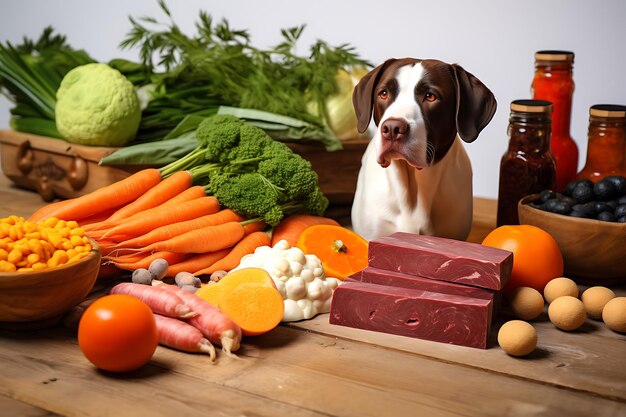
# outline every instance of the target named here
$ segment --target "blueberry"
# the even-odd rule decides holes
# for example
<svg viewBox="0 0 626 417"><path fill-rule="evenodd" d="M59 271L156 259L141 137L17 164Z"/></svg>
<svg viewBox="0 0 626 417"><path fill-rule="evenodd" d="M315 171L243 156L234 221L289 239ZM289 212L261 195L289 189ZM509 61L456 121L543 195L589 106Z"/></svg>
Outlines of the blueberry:
<svg viewBox="0 0 626 417"><path fill-rule="evenodd" d="M572 205L562 201L559 201L554 205L553 212L557 214L565 215L569 214L572 208Z"/></svg>
<svg viewBox="0 0 626 417"><path fill-rule="evenodd" d="M584 218L589 218L593 217L593 216L587 213L573 209L569 214L569 216L573 217Z"/></svg>
<svg viewBox="0 0 626 417"><path fill-rule="evenodd" d="M612 182L603 179L594 184L593 191L598 200L604 201L613 199L613 198L617 197L617 192L616 188Z"/></svg>
<svg viewBox="0 0 626 417"><path fill-rule="evenodd" d="M616 218L614 214L608 211L602 211L604 212L600 212L597 216L597 219L602 221L613 222L617 219Z"/></svg>
<svg viewBox="0 0 626 417"><path fill-rule="evenodd" d="M595 203L595 210L598 214L599 213L607 211L609 212L613 212L615 208L615 206L612 207L607 201L598 201L596 202Z"/></svg>
<svg viewBox="0 0 626 417"><path fill-rule="evenodd" d="M617 206L614 212L614 215L618 218L625 216L626 216L626 204L621 204Z"/></svg>
<svg viewBox="0 0 626 417"><path fill-rule="evenodd" d="M615 188L617 195L618 196L622 196L626 195L626 178L623 176L619 176L616 175L612 176L608 176L603 179L603 181L607 181L612 184Z"/></svg>
<svg viewBox="0 0 626 417"><path fill-rule="evenodd" d="M572 207L572 211L576 211L585 214L585 217L595 217L596 213L596 203L594 202L589 202L587 203L581 204L577 204L573 206Z"/></svg>
<svg viewBox="0 0 626 417"><path fill-rule="evenodd" d="M591 201L594 199L593 186L593 182L585 180L578 183L572 192L572 198L578 203L586 203Z"/></svg>
<svg viewBox="0 0 626 417"><path fill-rule="evenodd" d="M626 204L626 196L623 196L618 199L617 200L617 205L619 205Z"/></svg>
<svg viewBox="0 0 626 417"><path fill-rule="evenodd" d="M578 181L570 181L566 186L563 192L565 195L571 197L574 189L578 183Z"/></svg>
<svg viewBox="0 0 626 417"><path fill-rule="evenodd" d="M618 204L616 200L612 200L604 202L608 207L608 211L614 211L618 205ZM602 211L604 210L600 210L598 211Z"/></svg>
<svg viewBox="0 0 626 417"><path fill-rule="evenodd" d="M553 199L556 197L556 193L554 191L550 190L545 190L541 192L539 196L539 200L541 203L545 203L549 200Z"/></svg>
<svg viewBox="0 0 626 417"><path fill-rule="evenodd" d="M626 216L622 216L622 217L617 218L616 222L621 223L626 223Z"/></svg>
<svg viewBox="0 0 626 417"><path fill-rule="evenodd" d="M547 200L542 206L542 210L551 212L555 212L555 208L559 202L556 198L554 198Z"/></svg>

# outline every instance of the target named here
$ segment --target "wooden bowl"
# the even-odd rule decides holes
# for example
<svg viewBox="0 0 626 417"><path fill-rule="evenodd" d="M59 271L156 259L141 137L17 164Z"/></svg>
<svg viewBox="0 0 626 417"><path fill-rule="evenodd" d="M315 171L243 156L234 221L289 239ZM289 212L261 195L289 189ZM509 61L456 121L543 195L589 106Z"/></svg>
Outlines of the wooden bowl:
<svg viewBox="0 0 626 417"><path fill-rule="evenodd" d="M520 223L536 226L550 233L559 244L564 260L565 275L575 279L579 282L594 285L609 285L626 283L626 223L618 223L573 217L552 213L535 208L526 203L538 200L538 193L524 197L518 204L518 211Z"/></svg>
<svg viewBox="0 0 626 417"><path fill-rule="evenodd" d="M84 300L94 286L100 265L101 255L97 242L90 239L93 250L88 255L78 262L41 271L16 273L0 273L0 322L26 322L43 321L60 316L74 306Z"/></svg>

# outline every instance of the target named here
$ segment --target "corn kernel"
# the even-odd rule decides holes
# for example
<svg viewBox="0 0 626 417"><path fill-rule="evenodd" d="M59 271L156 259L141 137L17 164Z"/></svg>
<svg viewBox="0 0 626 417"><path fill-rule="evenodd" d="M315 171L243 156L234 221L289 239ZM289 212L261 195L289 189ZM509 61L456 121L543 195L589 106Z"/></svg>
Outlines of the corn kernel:
<svg viewBox="0 0 626 417"><path fill-rule="evenodd" d="M58 230L62 229L66 227L66 221L62 220L58 220L56 224L55 223L54 228Z"/></svg>
<svg viewBox="0 0 626 417"><path fill-rule="evenodd" d="M31 268L36 271L39 270L43 270L48 268L47 264L43 262L37 262L32 265Z"/></svg>
<svg viewBox="0 0 626 417"><path fill-rule="evenodd" d="M30 272L34 271L33 268L29 267L22 267L17 269L17 272Z"/></svg>
<svg viewBox="0 0 626 417"><path fill-rule="evenodd" d="M68 260L67 263L68 264L74 263L79 261L81 260L83 256L80 256L83 254L78 254Z"/></svg>
<svg viewBox="0 0 626 417"><path fill-rule="evenodd" d="M26 234L35 232L38 230L38 226L36 223L27 221L23 223L23 230L24 230Z"/></svg>
<svg viewBox="0 0 626 417"><path fill-rule="evenodd" d="M79 226L77 221L71 220L66 222L66 226L71 229L77 228Z"/></svg>
<svg viewBox="0 0 626 417"><path fill-rule="evenodd" d="M67 239L64 238L62 244L61 243L61 248L65 250L68 250L74 247L71 242Z"/></svg>
<svg viewBox="0 0 626 417"><path fill-rule="evenodd" d="M0 248L0 261L6 261L9 253L4 249Z"/></svg>
<svg viewBox="0 0 626 417"><path fill-rule="evenodd" d="M0 272L14 272L18 269L16 267L13 263L6 261L2 260L1 262L0 260Z"/></svg>
<svg viewBox="0 0 626 417"><path fill-rule="evenodd" d="M32 265L40 261L40 256L35 253L32 253L28 255L26 259L29 265Z"/></svg>
<svg viewBox="0 0 626 417"><path fill-rule="evenodd" d="M67 253L63 250L56 250L53 255L52 258L54 258L58 259L60 264L67 262L68 258Z"/></svg>
<svg viewBox="0 0 626 417"><path fill-rule="evenodd" d="M49 227L54 227L59 220L57 218L51 217L46 219L42 222L44 226Z"/></svg>
<svg viewBox="0 0 626 417"><path fill-rule="evenodd" d="M12 240L16 241L22 239L24 236L24 232L20 226L19 225L15 225L13 226L12 226L9 232L9 236Z"/></svg>
<svg viewBox="0 0 626 417"><path fill-rule="evenodd" d="M17 249L12 249L9 253L7 259L7 261L14 264L22 260L23 255L21 251Z"/></svg>
<svg viewBox="0 0 626 417"><path fill-rule="evenodd" d="M41 237L41 232L37 231L33 231L35 232L26 233L24 237L28 239L40 239Z"/></svg>
<svg viewBox="0 0 626 417"><path fill-rule="evenodd" d="M29 266L26 258L23 258L22 260L16 263L15 262L16 267L20 268L27 267Z"/></svg>
<svg viewBox="0 0 626 417"><path fill-rule="evenodd" d="M83 240L80 236L74 235L70 237L70 241L73 246L83 245Z"/></svg>

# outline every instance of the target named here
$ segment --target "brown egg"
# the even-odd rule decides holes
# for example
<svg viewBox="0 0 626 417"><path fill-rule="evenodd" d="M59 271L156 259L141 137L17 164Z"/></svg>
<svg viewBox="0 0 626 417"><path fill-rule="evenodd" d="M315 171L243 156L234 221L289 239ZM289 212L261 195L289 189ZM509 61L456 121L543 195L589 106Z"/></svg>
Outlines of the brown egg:
<svg viewBox="0 0 626 417"><path fill-rule="evenodd" d="M502 325L498 333L498 343L503 350L508 354L514 356L524 356L532 352L536 348L537 342L537 334L533 326L525 321L517 320L511 320Z"/></svg>
<svg viewBox="0 0 626 417"><path fill-rule="evenodd" d="M586 313L584 305L579 299L571 296L563 296L556 299L549 305L548 312L549 319L557 328L568 331L574 330L580 327L586 320Z"/></svg>
<svg viewBox="0 0 626 417"><path fill-rule="evenodd" d="M568 278L564 277L560 277L550 280L546 285L544 289L544 296L547 302L550 303L559 297L564 296L571 296L577 299L579 292L578 287L574 281Z"/></svg>
<svg viewBox="0 0 626 417"><path fill-rule="evenodd" d="M626 297L616 297L605 304L602 314L603 321L609 328L617 332L626 333Z"/></svg>
<svg viewBox="0 0 626 417"><path fill-rule="evenodd" d="M615 297L615 293L608 288L599 286L589 288L582 293L581 298L586 310L588 316L597 320L602 320L602 313L603 309L608 302Z"/></svg>
<svg viewBox="0 0 626 417"><path fill-rule="evenodd" d="M518 318L524 320L531 320L537 318L542 313L544 306L544 299L540 292L533 288L529 287L520 287L515 289L509 298L509 305L513 314Z"/></svg>

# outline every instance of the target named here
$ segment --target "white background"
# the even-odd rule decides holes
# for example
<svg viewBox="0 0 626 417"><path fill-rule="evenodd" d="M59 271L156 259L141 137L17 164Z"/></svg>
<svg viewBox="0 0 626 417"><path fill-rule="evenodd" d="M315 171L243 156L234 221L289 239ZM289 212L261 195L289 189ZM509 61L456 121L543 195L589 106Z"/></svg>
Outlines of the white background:
<svg viewBox="0 0 626 417"><path fill-rule="evenodd" d="M433 0L379 1L329 0L299 1L275 0L256 1L232 0L213 1L170 0L168 4L177 23L189 34L201 8L217 19L226 18L234 29L249 29L254 44L261 47L274 45L280 41L280 28L307 24L299 52L306 53L311 42L319 37L334 45L346 43L353 45L363 58L377 64L390 57L436 58L460 64L479 78L494 92L499 104L495 117L476 142L466 146L474 168L474 195L486 197L497 197L499 161L507 145L506 127L511 99L529 98L529 89L533 74L534 52L541 49L573 50L576 55L574 74L576 89L574 97L571 132L580 149L579 170L584 165L587 143L588 110L591 105L601 103L626 104L626 0L589 1L581 0L469 1ZM62 1L58 0L0 0L0 41L18 43L23 36L36 37L46 25L53 25L61 34L66 34L71 45L84 49L97 60L105 61L117 57L137 59L136 51L121 51L118 46L130 28L127 15L163 17L155 0ZM8 126L10 102L0 97L0 129Z"/></svg>

